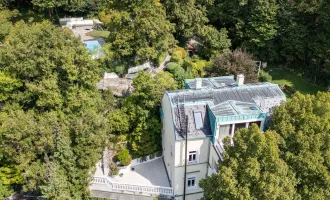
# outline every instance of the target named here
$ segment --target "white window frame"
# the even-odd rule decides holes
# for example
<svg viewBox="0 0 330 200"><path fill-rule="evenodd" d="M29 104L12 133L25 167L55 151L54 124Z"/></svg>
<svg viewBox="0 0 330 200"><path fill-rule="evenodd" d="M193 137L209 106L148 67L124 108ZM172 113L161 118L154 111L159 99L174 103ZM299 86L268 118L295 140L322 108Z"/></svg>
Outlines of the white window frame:
<svg viewBox="0 0 330 200"><path fill-rule="evenodd" d="M192 150L188 150L187 155L187 162L188 166L190 164L195 164L199 163L199 151L196 149L190 149ZM192 152L196 152L194 153L196 156L195 155L196 159L191 161L189 161L189 158L191 154L189 153Z"/></svg>
<svg viewBox="0 0 330 200"><path fill-rule="evenodd" d="M199 188L198 187L198 178L196 173L192 173L194 174L187 174L186 187L188 190L195 189ZM192 180L194 181L194 185L189 186L189 180L192 184Z"/></svg>

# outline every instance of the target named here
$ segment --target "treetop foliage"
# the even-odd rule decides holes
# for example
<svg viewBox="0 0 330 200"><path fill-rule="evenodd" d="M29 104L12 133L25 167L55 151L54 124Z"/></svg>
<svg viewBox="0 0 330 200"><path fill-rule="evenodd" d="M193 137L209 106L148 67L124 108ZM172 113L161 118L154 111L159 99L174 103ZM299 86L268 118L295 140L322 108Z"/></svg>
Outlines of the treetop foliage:
<svg viewBox="0 0 330 200"><path fill-rule="evenodd" d="M317 95L303 95L297 92L290 101L274 109L274 111L270 129L263 134L255 124L247 129L240 129L234 136L234 145L230 146L229 138L225 139L225 147L224 160L219 162L218 167L219 173L205 179L200 182L200 186L205 190L205 199L328 199L330 194L329 185L330 169L329 161L330 150L329 145L330 109L330 105L329 101L330 93L319 92Z"/></svg>
<svg viewBox="0 0 330 200"><path fill-rule="evenodd" d="M0 115L0 164L2 184L7 184L4 178L9 177L13 180L22 180L12 184L21 184L24 191L31 191L40 192L46 197L52 199L81 199L84 195L88 195L88 187L85 183L89 181L91 171L97 162L105 144L105 138L108 127L106 114L105 110L113 109L109 100L103 100L101 95L96 90L95 84L98 78L99 69L97 64L92 60L84 45L69 31L55 26L48 22L29 24L20 21L10 30L9 34L5 39L4 45L0 48L1 94L3 105Z"/></svg>
<svg viewBox="0 0 330 200"><path fill-rule="evenodd" d="M254 59L253 61L253 56L244 50L240 49L237 49L233 51L225 51L227 52L221 54L217 54L212 60L212 63L206 70L209 75L213 77L214 76L233 75L237 75L241 73L243 73L245 77L245 82L248 83L258 82L257 68Z"/></svg>
<svg viewBox="0 0 330 200"><path fill-rule="evenodd" d="M235 133L234 140L235 143L233 147L227 139L225 146L226 152L224 155L224 160L219 163L218 169L221 173L214 175L200 182L200 186L204 189L206 199L281 199L295 199L296 195L295 186L297 183L294 177L294 174L287 164L280 158L280 150L278 146L279 138L274 132L267 131L264 135L256 125L252 125L247 129L242 129Z"/></svg>
<svg viewBox="0 0 330 200"><path fill-rule="evenodd" d="M296 173L296 178L299 182L296 188L302 199L326 199L330 198L329 182L330 174L330 142L329 138L330 126L330 104L328 100L330 96L330 94L320 92L316 95L309 95L295 94L290 102L275 109L271 127L274 130L283 138L283 142L279 146L283 154L283 158Z"/></svg>

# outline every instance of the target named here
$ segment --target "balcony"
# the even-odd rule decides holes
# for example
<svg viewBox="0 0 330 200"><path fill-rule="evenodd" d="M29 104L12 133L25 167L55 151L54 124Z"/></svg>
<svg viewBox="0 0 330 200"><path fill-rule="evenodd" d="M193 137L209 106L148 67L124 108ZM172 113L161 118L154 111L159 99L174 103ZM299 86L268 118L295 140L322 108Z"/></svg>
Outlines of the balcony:
<svg viewBox="0 0 330 200"><path fill-rule="evenodd" d="M109 177L103 176L94 176L92 182L91 190L97 190L101 189L102 191L117 192L126 192L131 193L129 192L136 194L136 193L140 194L144 194L148 195L148 194L157 196L162 195L169 196L173 196L173 189L169 187L154 186L146 185L131 184L112 182ZM104 185L107 187L97 187L97 185Z"/></svg>
<svg viewBox="0 0 330 200"><path fill-rule="evenodd" d="M215 140L214 142L214 146L217 153L220 159L223 160L222 154L225 152L224 146L221 144L220 144L218 140Z"/></svg>

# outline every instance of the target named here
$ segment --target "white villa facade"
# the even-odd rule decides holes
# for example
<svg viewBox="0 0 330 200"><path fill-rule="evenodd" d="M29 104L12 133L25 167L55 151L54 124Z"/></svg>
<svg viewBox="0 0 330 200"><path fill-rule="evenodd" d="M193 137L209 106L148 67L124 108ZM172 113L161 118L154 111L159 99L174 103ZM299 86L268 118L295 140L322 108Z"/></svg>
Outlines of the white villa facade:
<svg viewBox="0 0 330 200"><path fill-rule="evenodd" d="M253 122L259 126L261 130L265 129L272 113L273 108L287 99L277 84L267 83L244 84L244 75L239 75L235 81L233 76L186 80L185 86L185 90L171 91L165 92L162 99L161 116L163 124L162 137L164 162L170 184L173 189L173 198L178 200L182 199L191 200L199 200L203 195L203 191L198 185L200 180L216 172L216 164L224 151L222 139L228 136L232 139L237 130L241 128L248 128Z"/></svg>

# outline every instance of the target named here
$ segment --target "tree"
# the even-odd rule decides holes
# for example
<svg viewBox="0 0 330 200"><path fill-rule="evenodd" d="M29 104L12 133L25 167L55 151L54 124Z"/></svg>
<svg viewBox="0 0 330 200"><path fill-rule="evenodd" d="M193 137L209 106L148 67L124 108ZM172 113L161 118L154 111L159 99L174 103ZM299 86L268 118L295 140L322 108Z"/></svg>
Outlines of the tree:
<svg viewBox="0 0 330 200"><path fill-rule="evenodd" d="M235 133L234 140L234 146L230 145L229 137L225 139L225 151L223 161L219 160L218 169L219 173L201 180L200 185L204 190L204 199L216 200L221 199L280 199L294 199L298 197L295 190L296 181L293 173L283 159L280 158L281 153L278 147L280 139L274 131L268 131L263 134L260 130L257 125L253 125L246 129L241 129Z"/></svg>
<svg viewBox="0 0 330 200"><path fill-rule="evenodd" d="M17 89L17 88L22 86L22 83L15 79L14 79L7 75L2 72L0 72L0 101L4 101L8 99L13 90Z"/></svg>
<svg viewBox="0 0 330 200"><path fill-rule="evenodd" d="M213 0L207 1L201 0L203 1L195 0L163 0L162 3L166 9L167 15L170 21L175 24L176 38L188 39L192 37L197 33L199 29L203 28L206 23L208 22L206 6L213 4Z"/></svg>
<svg viewBox="0 0 330 200"><path fill-rule="evenodd" d="M277 42L279 45L280 55L286 65L302 74L313 83L325 86L329 86L330 67L329 69L330 42L329 38L330 34L330 26L328 22L330 19L329 11L330 9L330 5L328 1L281 1L281 7L279 16L279 20L281 27L279 34L282 37L279 37Z"/></svg>
<svg viewBox="0 0 330 200"><path fill-rule="evenodd" d="M131 96L128 97L124 100L122 109L126 112L129 117L130 125L130 133L128 136L130 146L133 151L133 153L139 156L145 156L160 150L161 146L161 125L159 115L160 103L162 96L166 90L174 90L177 88L177 84L169 72L162 72L153 77L149 74L141 72L133 81L134 90Z"/></svg>
<svg viewBox="0 0 330 200"><path fill-rule="evenodd" d="M16 10L11 11L6 9L1 9L1 3L0 5L0 41L1 43L7 34L8 36L8 34L10 30L13 26L11 20L19 15L19 12Z"/></svg>
<svg viewBox="0 0 330 200"><path fill-rule="evenodd" d="M124 1L114 0L110 5L111 10L107 10L110 16L109 21L106 25L110 32L108 40L108 44L106 52L108 54L110 62L115 66L123 64L130 66L133 62L142 63L150 59L156 60L159 57L176 43L173 36L173 25L166 18L165 10L159 2L152 0L147 0L141 1L137 0L131 1Z"/></svg>
<svg viewBox="0 0 330 200"><path fill-rule="evenodd" d="M123 110L117 109L108 114L109 128L109 132L116 135L125 134L129 131L129 121L128 116Z"/></svg>
<svg viewBox="0 0 330 200"><path fill-rule="evenodd" d="M89 193L88 186L94 166L99 159L105 145L108 128L107 114L112 110L113 98L101 99L107 97L107 92L102 97L96 90L95 84L98 78L99 66L91 59L90 55L80 40L73 35L71 31L57 27L47 22L28 24L21 22L16 24L5 39L4 46L0 48L0 70L10 75L6 80L21 83L17 88L11 85L1 84L5 89L0 90L2 96L9 95L0 113L0 168L9 168L14 165L20 173L14 174L13 178L22 177L21 185L24 191L40 192L43 196L53 199L81 199Z"/></svg>
<svg viewBox="0 0 330 200"><path fill-rule="evenodd" d="M247 83L256 82L258 81L256 64L255 63L252 58L252 55L243 50L239 49L235 49L237 50L225 52L221 54L219 54L212 59L210 67L206 69L208 74L211 76L216 76L229 75L234 74L235 76L241 73L245 75L245 82Z"/></svg>
<svg viewBox="0 0 330 200"><path fill-rule="evenodd" d="M52 17L53 13L53 9L64 5L68 2L65 0L32 0L31 3L35 6L43 10L47 9L48 11L49 18L50 17Z"/></svg>
<svg viewBox="0 0 330 200"><path fill-rule="evenodd" d="M303 95L297 92L290 101L275 109L272 120L271 127L273 129L284 139L280 146L280 150L283 152L281 157L287 162L291 169L295 172L298 183L296 187L297 192L301 195L302 199L326 199L330 198L330 162L330 142L329 138L330 126L330 105L328 100L330 96L330 94L320 92L316 95Z"/></svg>
<svg viewBox="0 0 330 200"><path fill-rule="evenodd" d="M233 41L234 48L243 47L252 52L257 56L263 55L263 59L271 59L262 51L268 50L267 46L269 41L273 40L277 36L278 26L277 17L279 6L276 0L268 0L270 1L261 0L243 1L241 0L225 1L216 0L213 7L210 10L210 16L212 24L219 28L225 27L229 30L231 38Z"/></svg>
<svg viewBox="0 0 330 200"><path fill-rule="evenodd" d="M197 46L198 50L201 56L208 59L217 54L217 53L221 53L225 50L228 50L231 45L231 43L230 39L228 39L227 35L227 31L226 29L222 29L219 31L215 28L211 26L205 26L198 30L198 34L200 41Z"/></svg>

